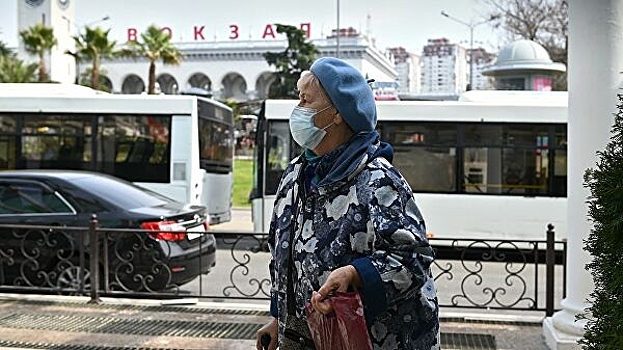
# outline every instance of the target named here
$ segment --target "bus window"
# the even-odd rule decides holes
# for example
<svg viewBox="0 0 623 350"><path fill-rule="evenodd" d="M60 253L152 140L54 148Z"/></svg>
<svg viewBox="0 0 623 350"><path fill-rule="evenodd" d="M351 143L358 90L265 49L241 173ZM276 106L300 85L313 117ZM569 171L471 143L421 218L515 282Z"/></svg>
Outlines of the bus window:
<svg viewBox="0 0 623 350"><path fill-rule="evenodd" d="M235 142L233 112L228 109L220 108L209 100L200 98L198 100L199 155L200 159L200 167L208 172L224 174L230 173L233 169L233 159Z"/></svg>
<svg viewBox="0 0 623 350"><path fill-rule="evenodd" d="M554 162L553 183L551 191L553 195L560 196L566 196L567 192L567 150L555 150Z"/></svg>
<svg viewBox="0 0 623 350"><path fill-rule="evenodd" d="M456 192L456 160L457 128L455 124L429 123L416 123L402 122L392 123L382 122L379 127L383 139L394 146L394 164L400 171L415 192Z"/></svg>
<svg viewBox="0 0 623 350"><path fill-rule="evenodd" d="M87 169L90 149L85 150L84 140L90 136L90 119L79 115L34 114L24 116L22 127L21 163L18 167L32 168Z"/></svg>
<svg viewBox="0 0 623 350"><path fill-rule="evenodd" d="M150 163L151 157L154 151L154 144L152 140L142 138L138 138L132 141L128 156L125 161L132 163Z"/></svg>
<svg viewBox="0 0 623 350"><path fill-rule="evenodd" d="M566 125L555 125L554 130L554 137L555 143L553 146L553 169L552 171L553 175L551 192L557 196L566 196L567 192L567 130Z"/></svg>
<svg viewBox="0 0 623 350"><path fill-rule="evenodd" d="M485 125L473 124L465 126L464 175L463 190L468 193L512 194L533 195L548 193L549 162L548 141L549 126L545 124L536 125L504 124L491 124Z"/></svg>
<svg viewBox="0 0 623 350"><path fill-rule="evenodd" d="M116 115L99 117L99 122L102 126L99 131L100 151L96 163L97 170L134 182L140 181L165 183L170 181L169 161L170 155L166 152L170 142L170 133L171 117L159 116ZM114 149L114 154L110 151Z"/></svg>
<svg viewBox="0 0 623 350"><path fill-rule="evenodd" d="M11 115L4 115L0 114L0 169L12 169L16 168L18 156L17 153L17 122L15 117Z"/></svg>
<svg viewBox="0 0 623 350"><path fill-rule="evenodd" d="M265 194L275 195L276 193L279 181L284 171L295 154L298 154L303 150L291 141L289 126L288 121L276 121L269 124L267 132L266 153L267 157L266 164L266 173Z"/></svg>
<svg viewBox="0 0 623 350"><path fill-rule="evenodd" d="M230 171L233 163L233 131L231 127L223 123L205 118L200 118L199 123L200 136L199 140L200 156L203 166L207 166L216 171Z"/></svg>

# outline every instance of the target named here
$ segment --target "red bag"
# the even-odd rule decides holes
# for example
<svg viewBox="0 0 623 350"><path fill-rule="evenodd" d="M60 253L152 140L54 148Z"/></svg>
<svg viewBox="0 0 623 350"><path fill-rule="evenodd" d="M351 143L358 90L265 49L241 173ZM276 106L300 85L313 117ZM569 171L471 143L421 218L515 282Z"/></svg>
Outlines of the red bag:
<svg viewBox="0 0 623 350"><path fill-rule="evenodd" d="M306 306L307 320L311 335L317 350L372 350L372 346L366 324L361 298L358 292L335 292L330 298L334 311L327 315L317 312L309 301Z"/></svg>

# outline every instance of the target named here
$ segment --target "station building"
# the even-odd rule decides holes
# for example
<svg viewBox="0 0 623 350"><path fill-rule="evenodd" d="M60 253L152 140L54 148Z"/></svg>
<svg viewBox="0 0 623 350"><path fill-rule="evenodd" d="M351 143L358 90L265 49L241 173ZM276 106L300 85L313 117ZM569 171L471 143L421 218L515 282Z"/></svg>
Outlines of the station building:
<svg viewBox="0 0 623 350"><path fill-rule="evenodd" d="M157 83L162 93L173 94L192 88L200 88L208 91L215 99L232 99L239 102L266 98L269 87L273 80L274 67L269 66L264 57L265 52L283 52L287 46L287 40L276 35L276 28L266 28L265 31L273 31L268 39L254 40L229 40L215 41L201 40L173 42L182 53L182 62L179 66L167 65L157 62L156 69ZM73 37L80 31L75 21L75 1L65 0L30 0L18 2L18 28L19 32L39 22L52 27L59 43L45 59L52 80L65 83L73 83L77 77L89 69L90 65L86 63L77 64L71 56L64 53L68 51L74 51ZM319 57L328 56L340 57L361 71L364 76L379 81L395 81L398 75L390 51L382 52L376 48L369 37L350 28L339 33L334 30L331 35L317 39L309 39L319 51ZM106 76L104 84L114 93L139 94L146 92L149 64L147 59L119 58L103 61L101 65L102 75ZM27 53L20 41L19 55L36 62L36 59ZM310 24L300 24L302 29Z"/></svg>

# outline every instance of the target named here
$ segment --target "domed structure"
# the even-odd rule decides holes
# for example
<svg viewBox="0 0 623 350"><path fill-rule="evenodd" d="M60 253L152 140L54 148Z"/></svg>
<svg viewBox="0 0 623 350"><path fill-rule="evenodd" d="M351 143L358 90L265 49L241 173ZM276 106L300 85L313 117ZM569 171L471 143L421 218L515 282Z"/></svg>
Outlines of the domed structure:
<svg viewBox="0 0 623 350"><path fill-rule="evenodd" d="M518 40L503 48L500 52L496 61L493 65L483 68L482 74L486 76L491 76L495 78L495 87L499 90L552 90L553 75L566 72L565 64L553 62L545 49L536 42L528 40Z"/></svg>

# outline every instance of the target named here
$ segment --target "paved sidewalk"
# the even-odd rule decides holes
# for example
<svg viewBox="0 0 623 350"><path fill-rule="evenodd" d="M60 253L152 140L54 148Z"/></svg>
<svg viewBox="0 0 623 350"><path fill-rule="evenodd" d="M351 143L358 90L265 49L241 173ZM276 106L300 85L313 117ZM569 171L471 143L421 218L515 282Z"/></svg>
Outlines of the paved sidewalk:
<svg viewBox="0 0 623 350"><path fill-rule="evenodd" d="M82 297L0 294L0 349L62 349L67 350L156 349L160 350L205 349L255 349L254 332L271 318L266 311L267 305L252 303L230 303L197 301L196 299L172 301L120 299L103 298L101 304L88 304L89 298ZM463 312L441 312L442 350L513 350L518 349L549 350L542 339L540 317L523 315L468 314Z"/></svg>
<svg viewBox="0 0 623 350"><path fill-rule="evenodd" d="M176 305L169 301L120 299L102 298L101 304L88 304L89 298L23 295L0 295L0 347L43 349L82 349L86 350L99 349L214 349L253 349L255 344L254 332L269 319L264 305L208 302L184 305L185 301L180 300L180 305Z"/></svg>

